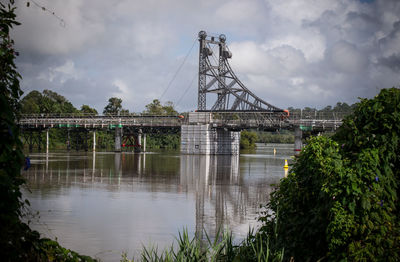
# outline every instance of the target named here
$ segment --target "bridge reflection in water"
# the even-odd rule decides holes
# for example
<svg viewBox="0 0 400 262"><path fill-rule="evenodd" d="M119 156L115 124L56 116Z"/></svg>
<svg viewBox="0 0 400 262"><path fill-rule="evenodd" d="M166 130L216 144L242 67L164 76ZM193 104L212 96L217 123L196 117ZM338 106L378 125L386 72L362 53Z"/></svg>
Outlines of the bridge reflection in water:
<svg viewBox="0 0 400 262"><path fill-rule="evenodd" d="M132 223L141 224L144 223L136 213L146 213L146 210L140 210L141 206L137 203L139 198L143 198L143 192L151 195L144 200L149 210L160 205L168 206L169 211L176 215L165 214L166 225L158 225L163 218L156 219L155 230L149 229L149 232L145 232L146 239L141 239L140 235L125 236L127 239L138 237L139 239L128 241L135 247L125 247L129 249L141 249L141 241L148 239L147 235L155 234L153 241L160 239L159 235L165 235L165 245L172 242L172 236L187 225L190 233L202 234L204 229L213 237L220 226L230 228L238 238L244 237L250 225L255 226L259 204L268 202L268 196L272 189L271 185L285 175L282 166L285 156L243 154L242 156L216 155L179 155L179 154L140 153L78 153L31 154L32 167L24 173L33 194L25 193L32 203L32 209L41 210L41 216L45 223L53 224L55 236L62 241L66 234L71 243L66 243L67 247L94 253L92 255L102 251L95 247L84 247L85 245L96 245L82 235L78 240L67 234L75 229L57 230L57 225L49 220L54 219L61 222L68 217L63 218L61 210L59 217L46 218L46 211L52 207L45 206L43 200L57 201L58 195L67 194L65 201L76 201L74 198L68 199L69 190L79 191L83 202L86 194L92 193L100 196L111 193L113 198L123 197L128 193L127 202L132 201L129 208L135 210L132 214L125 210L128 207L122 205L121 210L111 206L119 204L99 196L98 201L105 201L105 203L92 203L85 208L91 209L92 207L105 209L102 212L105 214L110 212L122 213L116 217L124 216L127 212L133 216L120 221L120 227L130 228ZM163 202L160 195L172 199L172 204L175 200L176 206ZM109 241L118 243L118 233ZM189 206L187 210L179 210L184 205ZM76 210L75 216L79 216L82 210ZM288 146L287 151L291 152L292 146ZM172 223L175 228L166 228ZM108 237L92 232L99 237ZM123 244L114 247L115 249L123 247ZM151 217L142 218L153 221ZM113 249L113 242L108 249ZM176 222L168 222L168 220L176 220ZM78 229L84 225L77 225ZM54 209L63 209L55 206ZM83 231L94 230L89 228ZM87 224L85 220L82 224Z"/></svg>

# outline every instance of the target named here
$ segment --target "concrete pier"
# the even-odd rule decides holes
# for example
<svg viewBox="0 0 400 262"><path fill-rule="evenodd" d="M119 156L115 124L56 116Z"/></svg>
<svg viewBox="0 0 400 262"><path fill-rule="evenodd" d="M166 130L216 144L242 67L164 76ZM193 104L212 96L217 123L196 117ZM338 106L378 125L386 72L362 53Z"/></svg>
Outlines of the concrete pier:
<svg viewBox="0 0 400 262"><path fill-rule="evenodd" d="M138 148L137 148L140 153L142 150L142 131L140 130L137 135L137 142Z"/></svg>
<svg viewBox="0 0 400 262"><path fill-rule="evenodd" d="M300 152L302 148L302 129L301 131L300 126L296 126L295 129L295 146L294 151L295 155L301 154L300 153Z"/></svg>
<svg viewBox="0 0 400 262"><path fill-rule="evenodd" d="M113 151L117 152L121 152L121 146L122 132L122 128L118 127L116 127L115 130L115 150Z"/></svg>
<svg viewBox="0 0 400 262"><path fill-rule="evenodd" d="M143 141L142 148L142 152L146 152L146 133L143 133Z"/></svg>
<svg viewBox="0 0 400 262"><path fill-rule="evenodd" d="M222 128L216 128L209 124L204 124L202 125L182 125L181 130L181 154L219 155L238 155L240 148L240 132L226 130Z"/></svg>

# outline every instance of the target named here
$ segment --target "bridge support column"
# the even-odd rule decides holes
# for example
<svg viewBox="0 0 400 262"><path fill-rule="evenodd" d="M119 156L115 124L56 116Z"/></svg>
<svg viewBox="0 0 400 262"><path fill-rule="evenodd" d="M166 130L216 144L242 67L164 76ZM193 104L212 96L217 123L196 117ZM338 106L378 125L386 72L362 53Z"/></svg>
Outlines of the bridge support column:
<svg viewBox="0 0 400 262"><path fill-rule="evenodd" d="M93 152L96 152L96 130L93 130Z"/></svg>
<svg viewBox="0 0 400 262"><path fill-rule="evenodd" d="M80 138L78 132L74 131L75 135L75 150L78 151L79 151L80 145L79 147L80 143Z"/></svg>
<svg viewBox="0 0 400 262"><path fill-rule="evenodd" d="M96 150L96 132L97 131L93 130L93 152L97 151Z"/></svg>
<svg viewBox="0 0 400 262"><path fill-rule="evenodd" d="M146 152L146 132L145 134L144 132L143 137L142 152Z"/></svg>
<svg viewBox="0 0 400 262"><path fill-rule="evenodd" d="M83 146L85 151L88 151L88 131L86 128L83 132L83 137L84 135L83 140Z"/></svg>
<svg viewBox="0 0 400 262"><path fill-rule="evenodd" d="M50 153L49 152L49 129L46 129L46 154Z"/></svg>
<svg viewBox="0 0 400 262"><path fill-rule="evenodd" d="M295 149L294 147L295 155L301 154L300 153L302 146L302 129L301 131L300 126L296 126L295 129Z"/></svg>
<svg viewBox="0 0 400 262"><path fill-rule="evenodd" d="M67 134L67 150L70 151L71 147L70 133L70 129L68 127Z"/></svg>
<svg viewBox="0 0 400 262"><path fill-rule="evenodd" d="M122 132L122 128L118 127L116 127L115 130L115 152L121 152L121 144Z"/></svg>
<svg viewBox="0 0 400 262"><path fill-rule="evenodd" d="M139 133L137 135L137 142L138 148L137 146L138 152L140 152L142 151L142 133L140 130Z"/></svg>
<svg viewBox="0 0 400 262"><path fill-rule="evenodd" d="M41 151L42 139L42 130L41 130L39 131L38 132L38 151L40 152Z"/></svg>
<svg viewBox="0 0 400 262"><path fill-rule="evenodd" d="M202 125L183 125L181 128L181 154L219 155L238 155L240 147L240 132L230 131L220 128L215 128L208 124Z"/></svg>
<svg viewBox="0 0 400 262"><path fill-rule="evenodd" d="M33 133L34 132L30 131L29 140L28 142L29 146L29 153L32 153L33 149Z"/></svg>

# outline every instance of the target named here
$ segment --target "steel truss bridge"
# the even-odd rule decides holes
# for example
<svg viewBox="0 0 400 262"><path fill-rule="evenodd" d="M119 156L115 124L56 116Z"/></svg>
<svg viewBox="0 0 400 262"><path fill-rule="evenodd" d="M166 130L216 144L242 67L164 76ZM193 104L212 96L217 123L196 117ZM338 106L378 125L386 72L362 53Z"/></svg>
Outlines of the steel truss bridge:
<svg viewBox="0 0 400 262"><path fill-rule="evenodd" d="M323 131L336 130L341 124L345 113L333 113L309 112L277 117L269 112L248 112L244 111L228 112L219 111L217 112L196 112L173 116L124 115L99 115L77 114L38 114L22 115L19 124L22 129L49 128L74 128L97 129L131 128L151 131L153 129L165 129L178 130L182 125L195 124L210 124L214 127L232 130L252 129L267 130L292 129L300 125L305 130Z"/></svg>
<svg viewBox="0 0 400 262"><path fill-rule="evenodd" d="M54 128L61 128L86 130L115 129L116 136L115 145L120 144L123 133L134 133L171 132L180 132L182 126L189 125L206 125L211 128L234 132L246 129L272 130L287 129L295 130L295 134L300 134L301 143L301 133L296 132L296 129L319 132L329 130L334 130L342 124L343 114L339 113L303 112L305 113L292 114L286 110L276 107L255 95L242 83L233 71L228 60L232 58L232 54L226 43L226 36L222 34L218 36L208 36L204 30L198 33L199 47L198 92L198 106L196 111L176 116L154 116L137 114L131 115L101 115L69 114L52 114L22 115L18 125L24 130L40 130ZM136 135L135 140L140 141L140 136ZM213 52L217 47L218 53Z"/></svg>

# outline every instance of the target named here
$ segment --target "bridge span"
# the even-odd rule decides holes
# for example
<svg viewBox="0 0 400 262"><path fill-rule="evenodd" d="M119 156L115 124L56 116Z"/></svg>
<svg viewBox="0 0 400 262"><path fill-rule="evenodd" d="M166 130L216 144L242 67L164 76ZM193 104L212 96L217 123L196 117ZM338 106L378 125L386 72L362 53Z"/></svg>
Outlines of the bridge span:
<svg viewBox="0 0 400 262"><path fill-rule="evenodd" d="M296 135L296 148L300 150L302 131L316 132L333 131L340 126L344 115L339 113L329 113L311 112L286 116L279 115L269 112L243 111L231 112L226 111L210 112L192 112L174 116L132 115L96 115L74 114L40 114L22 115L19 124L24 133L29 133L33 130L46 131L46 147L48 151L48 130L52 128L60 128L70 130L93 131L93 150L96 150L96 130L115 130L115 151L120 151L125 137L135 144L136 149L145 150L146 144L146 134L153 133L181 133L181 152L188 154L239 154L240 130L255 129L265 131L278 131L283 129L294 130Z"/></svg>
<svg viewBox="0 0 400 262"><path fill-rule="evenodd" d="M20 127L24 129L39 128L62 128L113 129L117 127L125 127L140 128L148 130L165 128L170 129L180 128L184 125L194 125L209 124L216 128L222 128L234 131L240 131L246 129L273 130L286 129L293 130L298 126L304 130L315 131L333 131L341 125L343 117L346 115L342 113L325 113L315 112L300 114L294 114L287 116L277 116L268 112L245 111L231 112L226 111L208 112L196 112L184 113L180 115L169 116L147 115L101 115L79 114L28 114L22 115L19 121Z"/></svg>
<svg viewBox="0 0 400 262"><path fill-rule="evenodd" d="M254 94L241 82L233 71L228 61L232 58L232 54L227 44L225 35L209 35L204 31L200 31L198 35L199 45L198 90L198 106L196 111L178 116L118 115L91 116L87 115L39 115L23 116L19 123L23 129L46 128L80 128L86 130L93 130L94 151L95 149L96 134L95 130L107 128L115 129L115 151L121 151L121 140L124 134L128 133L136 142L136 147L145 149L146 133L161 129L168 130L174 130L181 133L181 152L187 154L239 154L240 131L244 129L272 130L287 129L295 129L295 151L299 151L301 147L302 130L318 132L328 130L334 130L341 125L343 115L334 112L331 116L320 116L316 111L314 115L293 114L269 103ZM142 135L144 134L142 147Z"/></svg>

